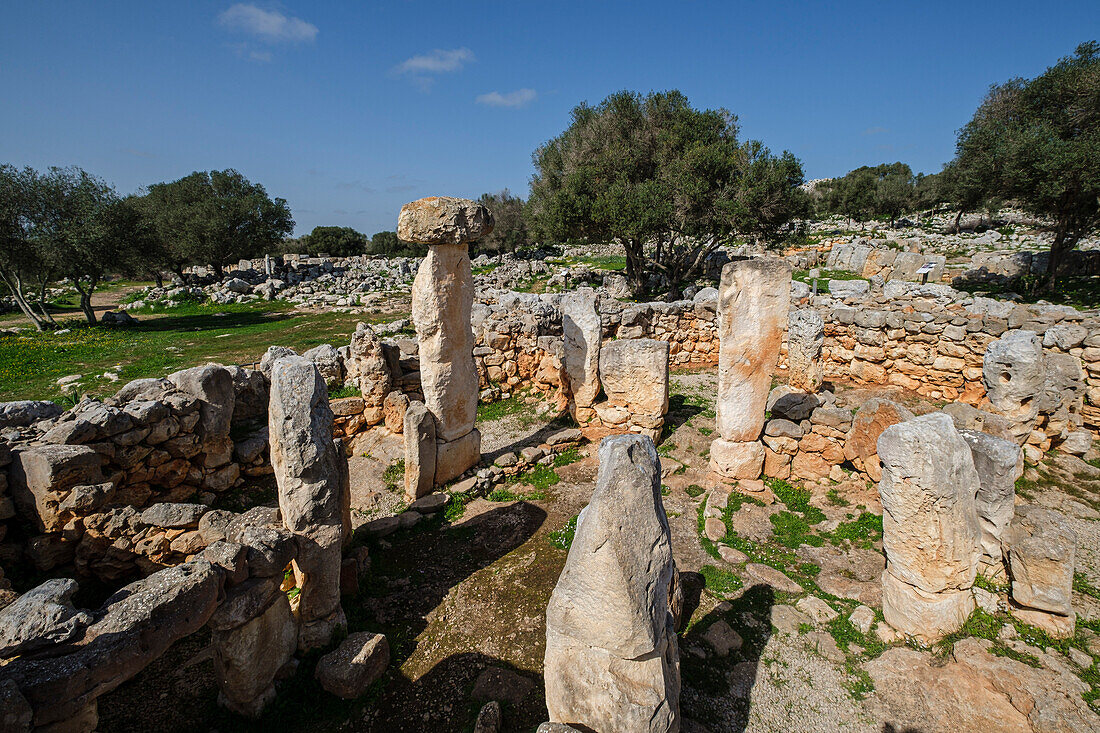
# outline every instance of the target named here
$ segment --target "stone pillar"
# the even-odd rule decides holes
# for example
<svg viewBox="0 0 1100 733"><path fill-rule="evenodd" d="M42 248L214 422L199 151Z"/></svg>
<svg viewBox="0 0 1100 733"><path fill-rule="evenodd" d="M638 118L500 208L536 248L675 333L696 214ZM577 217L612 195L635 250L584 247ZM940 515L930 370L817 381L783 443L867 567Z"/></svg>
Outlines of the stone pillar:
<svg viewBox="0 0 1100 733"><path fill-rule="evenodd" d="M1012 614L1024 622L1040 628L1056 638L1073 638L1075 630L1075 614L1072 604L1073 583L1077 537L1064 515L1052 510L1030 505L1021 505L1003 536L1011 578Z"/></svg>
<svg viewBox="0 0 1100 733"><path fill-rule="evenodd" d="M958 431L970 447L973 461L979 477L980 487L976 497L976 508L981 535L981 555L979 562L983 573L992 578L1003 578L1005 574L1002 560L1001 537L1013 518L1015 505L1015 482L1022 473L1023 465L1021 449L1011 441L982 432L966 429Z"/></svg>
<svg viewBox="0 0 1100 733"><path fill-rule="evenodd" d="M777 364L789 310L791 271L790 264L776 258L761 258L728 263L723 267L718 296L717 327L720 340L717 405L717 427L720 437L712 442L709 468L723 479L757 479L763 469L764 449L760 440L773 371Z"/></svg>
<svg viewBox="0 0 1100 733"><path fill-rule="evenodd" d="M403 429L405 460L405 483L406 495L410 502L432 492L435 484L436 440L435 419L422 402L412 401L405 412Z"/></svg>
<svg viewBox="0 0 1100 733"><path fill-rule="evenodd" d="M599 364L602 340L602 327L597 305L597 295L592 288L583 287L563 296L561 303L563 332L563 384L571 412L579 423L587 423L594 416L593 405L600 391Z"/></svg>
<svg viewBox="0 0 1100 733"><path fill-rule="evenodd" d="M580 514L572 547L547 608L545 674L547 706L551 721L601 731L678 731L680 682L678 645L668 598L674 573L670 533L660 494L660 463L652 441L648 437L631 435L604 438L599 447L599 472L590 503Z"/></svg>
<svg viewBox="0 0 1100 733"><path fill-rule="evenodd" d="M625 412L621 417L621 424L627 431L647 436L655 442L659 441L669 404L669 359L670 347L668 342L652 339L618 339L610 342L601 348L599 358L600 380L608 401L596 405L595 409L605 427L614 426L609 416L616 413Z"/></svg>
<svg viewBox="0 0 1100 733"><path fill-rule="evenodd" d="M821 356L824 339L824 320L816 311L805 309L790 310L787 340L788 346L788 383L791 388L814 394L823 382L823 370Z"/></svg>
<svg viewBox="0 0 1100 733"><path fill-rule="evenodd" d="M1037 335L1031 331L1011 330L989 344L984 355L982 376L987 398L995 411L1009 418L1013 423L1012 431L1018 445L1023 445L1029 436L1039 411L1039 399L1044 388L1046 373L1042 345Z"/></svg>
<svg viewBox="0 0 1100 733"><path fill-rule="evenodd" d="M299 548L294 564L300 591L297 610L300 623L299 647L302 651L327 644L336 625L346 622L340 603L340 574L342 545L350 533L350 495L348 466L342 443L332 439L333 415L328 403L326 386L315 365L302 357L287 357L276 362L272 371L269 410L269 434L271 459L278 488L279 505L284 524L295 535Z"/></svg>
<svg viewBox="0 0 1100 733"><path fill-rule="evenodd" d="M480 460L480 435L474 426L478 399L478 375L473 355L474 339L470 323L474 288L467 244L492 231L494 219L488 209L470 200L448 197L428 197L405 205L398 216L398 235L404 241L428 245L429 250L416 275L412 288L412 316L417 331L421 381L425 404L436 420L435 484L441 485L462 474Z"/></svg>
<svg viewBox="0 0 1100 733"><path fill-rule="evenodd" d="M981 483L968 446L947 414L933 413L893 425L882 432L876 448L884 469L879 487L883 510L883 544L888 564L883 573L883 610L885 621L902 633L930 642L959 629L975 607L971 590L977 570L981 534L975 507Z"/></svg>

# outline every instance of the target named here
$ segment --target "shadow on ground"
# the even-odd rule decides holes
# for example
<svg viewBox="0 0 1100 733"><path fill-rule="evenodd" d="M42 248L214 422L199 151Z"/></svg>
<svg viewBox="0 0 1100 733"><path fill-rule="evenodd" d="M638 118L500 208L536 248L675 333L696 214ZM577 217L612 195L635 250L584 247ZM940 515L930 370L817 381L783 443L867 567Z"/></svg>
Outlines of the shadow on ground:
<svg viewBox="0 0 1100 733"><path fill-rule="evenodd" d="M701 618L693 622L680 639L682 689L681 708L683 716L697 725L693 730L717 733L741 733L747 726L750 710L750 694L760 671L761 655L771 635L771 610L775 602L774 589L767 585L753 585L736 598L725 601ZM721 656L715 644L730 646L726 655ZM736 636L740 636L741 644L736 650ZM685 582L685 596L688 589Z"/></svg>

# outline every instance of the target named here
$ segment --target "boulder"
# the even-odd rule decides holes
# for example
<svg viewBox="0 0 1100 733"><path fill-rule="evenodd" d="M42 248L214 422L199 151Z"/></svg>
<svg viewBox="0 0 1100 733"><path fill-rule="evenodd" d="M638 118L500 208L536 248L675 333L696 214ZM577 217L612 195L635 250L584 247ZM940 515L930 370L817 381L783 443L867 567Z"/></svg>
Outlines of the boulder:
<svg viewBox="0 0 1100 733"><path fill-rule="evenodd" d="M42 648L69 641L82 635L85 628L94 621L90 613L75 609L70 598L79 589L76 580L62 578L49 580L22 595L0 611L0 658L29 654Z"/></svg>
<svg viewBox="0 0 1100 733"><path fill-rule="evenodd" d="M492 212L486 207L472 200L443 196L431 196L404 205L399 213L397 230L399 238L403 241L430 245L465 244L476 240L492 232L494 224Z"/></svg>
<svg viewBox="0 0 1100 733"><path fill-rule="evenodd" d="M358 632L348 636L337 649L321 657L315 669L315 677L327 692L345 699L354 699L364 694L372 683L384 673L390 662L390 651L388 641L384 635L367 632Z"/></svg>
<svg viewBox="0 0 1100 733"><path fill-rule="evenodd" d="M24 400L0 403L0 431L12 428L26 427L38 421L50 419L60 416L64 411L61 406L51 401L41 401Z"/></svg>
<svg viewBox="0 0 1100 733"><path fill-rule="evenodd" d="M593 730L676 731L680 725L679 704L680 682L677 641L668 596L674 570L669 529L660 494L660 464L652 441L642 436L616 436L603 439L599 448L600 468L591 501L579 516L575 537L547 609L545 672L547 707L554 722L584 726Z"/></svg>
<svg viewBox="0 0 1100 733"><path fill-rule="evenodd" d="M358 387L365 404L370 407L381 407L387 394L393 389L393 376L386 360L383 345L369 325L360 322L351 339L348 356L345 363L347 380Z"/></svg>
<svg viewBox="0 0 1100 733"><path fill-rule="evenodd" d="M1046 381L1046 366L1041 342L1033 331L1011 330L989 344L984 355L982 376L988 400L996 411L1012 420L1016 442L1021 445L1030 432L1032 424L1039 412L1039 399Z"/></svg>
<svg viewBox="0 0 1100 733"><path fill-rule="evenodd" d="M197 528L202 517L210 509L206 505L200 504L170 503L158 503L145 508L141 514L141 521L145 524L152 526L170 529L177 528Z"/></svg>
<svg viewBox="0 0 1100 733"><path fill-rule="evenodd" d="M341 385L344 381L345 371L343 358L338 350L330 344L321 344L303 353L302 357L314 363L326 383L332 385Z"/></svg>
<svg viewBox="0 0 1100 733"><path fill-rule="evenodd" d="M51 532L63 529L65 522L59 512L59 506L69 490L78 485L95 485L103 482L101 467L102 459L93 448L82 445L60 445L42 444L15 451L10 471L12 497L21 514L34 523L40 531Z"/></svg>

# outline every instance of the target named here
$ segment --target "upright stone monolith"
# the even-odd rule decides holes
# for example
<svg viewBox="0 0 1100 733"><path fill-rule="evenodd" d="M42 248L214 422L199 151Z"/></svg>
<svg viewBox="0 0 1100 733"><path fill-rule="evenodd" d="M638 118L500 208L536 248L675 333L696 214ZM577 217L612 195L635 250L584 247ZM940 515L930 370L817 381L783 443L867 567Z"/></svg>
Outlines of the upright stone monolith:
<svg viewBox="0 0 1100 733"><path fill-rule="evenodd" d="M579 423L586 423L593 415L592 407L601 389L599 366L602 340L602 329L600 316L597 307L597 295L592 288L582 287L571 293L564 295L561 303L563 335L563 382L571 411Z"/></svg>
<svg viewBox="0 0 1100 733"><path fill-rule="evenodd" d="M970 447L974 464L979 476L980 488L976 497L976 508L981 534L982 554L979 561L983 574L996 578L1003 578L1005 574L1002 559L1002 535L1013 519L1015 506L1015 482L1022 473L1023 461L1021 448L1011 441L982 432L964 429L959 431Z"/></svg>
<svg viewBox="0 0 1100 733"><path fill-rule="evenodd" d="M315 365L302 357L287 357L276 362L272 371L269 411L270 454L278 489L279 505L284 525L297 537L299 548L294 564L299 588L297 613L301 626L298 646L304 650L327 644L336 625L344 623L344 614L340 604L340 577L342 544L350 534L350 499L348 463L342 444L332 438L333 414L328 404L326 385Z"/></svg>
<svg viewBox="0 0 1100 733"><path fill-rule="evenodd" d="M1042 343L1035 332L1020 330L1010 330L987 346L983 361L982 378L990 405L999 413L1012 420L1012 431L1018 445L1023 445L1030 434L1039 411L1040 396L1043 391L1046 377L1046 368Z"/></svg>
<svg viewBox="0 0 1100 733"><path fill-rule="evenodd" d="M547 708L552 722L572 724L585 730L659 732L678 731L680 683L678 645L668 597L675 570L672 554L670 532L660 493L660 464L653 442L646 436L628 435L605 438L600 445L597 484L588 506L581 512L565 566L547 606L545 672Z"/></svg>
<svg viewBox="0 0 1100 733"><path fill-rule="evenodd" d="M772 373L777 364L787 320L790 300L791 266L784 261L774 257L730 262L723 267L719 288L717 324L720 339L717 405L717 426L720 437L711 443L710 468L723 479L757 479L763 469L764 449L759 439L764 425L766 404L771 385Z"/></svg>
<svg viewBox="0 0 1100 733"><path fill-rule="evenodd" d="M883 510L883 542L887 563L883 575L883 610L885 621L902 633L931 642L960 628L975 606L971 589L977 572L981 534L975 502L981 484L969 447L947 414L932 413L890 426L878 437L877 452L882 464L882 477L879 487Z"/></svg>
<svg viewBox="0 0 1100 733"><path fill-rule="evenodd" d="M418 338L421 384L426 406L436 418L436 439L435 484L442 484L460 475L480 460L480 436L475 427L479 380L473 355L474 339L471 327L471 314L474 288L467 244L492 231L494 218L488 209L471 200L448 197L428 197L405 205L398 216L398 235L404 241L428 245L429 250L416 275L412 289L412 315Z"/></svg>
<svg viewBox="0 0 1100 733"><path fill-rule="evenodd" d="M824 321L821 315L811 309L795 309L790 312L787 342L788 346L788 386L809 393L815 393L823 382L823 368L821 357L824 340Z"/></svg>

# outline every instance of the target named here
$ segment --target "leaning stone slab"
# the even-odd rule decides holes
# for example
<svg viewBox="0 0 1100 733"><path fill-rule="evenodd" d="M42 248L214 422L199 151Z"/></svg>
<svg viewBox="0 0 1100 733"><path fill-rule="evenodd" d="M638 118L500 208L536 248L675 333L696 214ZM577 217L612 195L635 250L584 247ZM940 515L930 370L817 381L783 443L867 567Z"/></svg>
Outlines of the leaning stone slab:
<svg viewBox="0 0 1100 733"><path fill-rule="evenodd" d="M215 673L219 684L219 704L244 717L256 718L277 695L273 683L278 672L291 658L297 646L298 627L285 594L277 591L265 609L244 624L228 630L214 631L212 635Z"/></svg>
<svg viewBox="0 0 1100 733"><path fill-rule="evenodd" d="M600 468L593 497L578 519L576 534L563 570L547 608L546 693L551 720L595 730L678 731L680 681L677 642L668 598L674 570L669 529L660 496L660 464L652 441L642 436L605 437L599 448Z"/></svg>
<svg viewBox="0 0 1100 733"><path fill-rule="evenodd" d="M474 429L464 436L456 440L444 442L436 440L436 464L434 481L436 485L442 485L456 478L480 461L480 447L481 439L480 432Z"/></svg>

